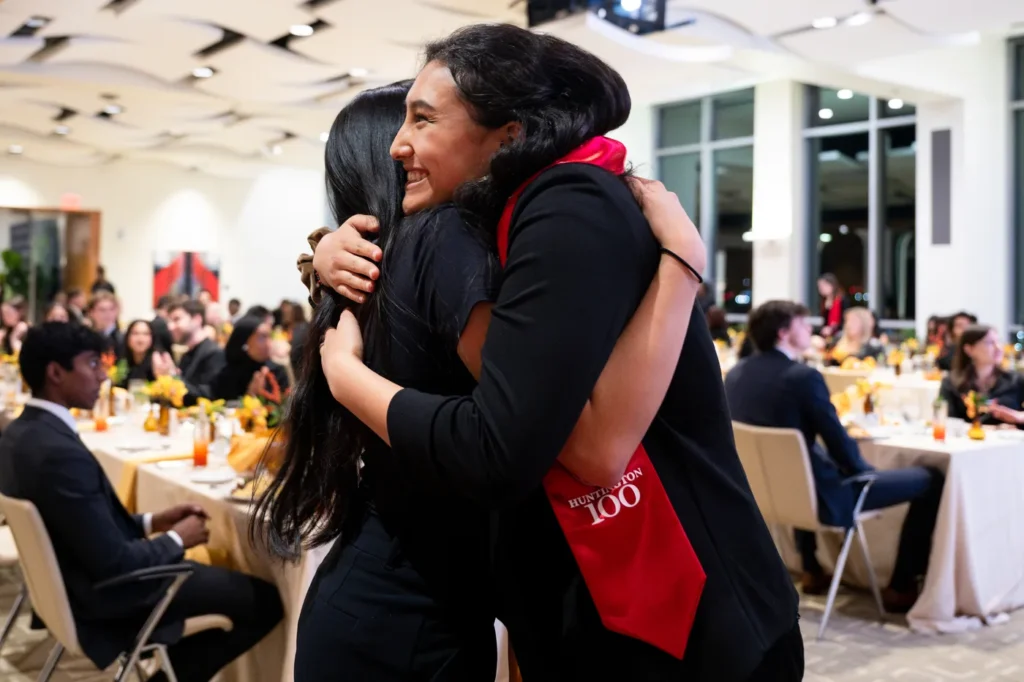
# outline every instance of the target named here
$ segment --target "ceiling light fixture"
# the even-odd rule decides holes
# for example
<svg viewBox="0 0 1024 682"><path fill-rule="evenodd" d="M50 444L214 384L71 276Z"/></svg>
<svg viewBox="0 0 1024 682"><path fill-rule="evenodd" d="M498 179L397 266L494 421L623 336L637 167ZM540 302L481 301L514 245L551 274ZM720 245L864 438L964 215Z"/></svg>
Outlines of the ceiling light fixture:
<svg viewBox="0 0 1024 682"><path fill-rule="evenodd" d="M821 108L818 113L819 118L826 120L833 118L834 113L832 109L828 108Z"/></svg>
<svg viewBox="0 0 1024 682"><path fill-rule="evenodd" d="M363 68L356 67L349 70L349 76L356 78L362 78L367 76L369 72L367 69Z"/></svg>
<svg viewBox="0 0 1024 682"><path fill-rule="evenodd" d="M904 101L898 98L894 98L889 100L887 104L888 108L895 110L902 109L904 105Z"/></svg>
<svg viewBox="0 0 1024 682"><path fill-rule="evenodd" d="M54 132L55 134L63 136L70 134L70 128L65 125L59 125L55 127Z"/></svg>
<svg viewBox="0 0 1024 682"><path fill-rule="evenodd" d="M195 78L200 79L204 79L212 77L214 73L213 69L204 65L203 67L197 67L193 69L192 74Z"/></svg>
<svg viewBox="0 0 1024 682"><path fill-rule="evenodd" d="M321 132L319 137L321 142L325 143L327 142L329 137L329 133L327 132Z"/></svg>
<svg viewBox="0 0 1024 682"><path fill-rule="evenodd" d="M841 100L847 100L852 99L854 94L852 90L848 89L841 89L837 91L837 97Z"/></svg>
<svg viewBox="0 0 1024 682"><path fill-rule="evenodd" d="M833 238L831 234L827 233L822 233L819 237L820 242L825 243L830 243Z"/></svg>
<svg viewBox="0 0 1024 682"><path fill-rule="evenodd" d="M116 115L122 113L123 109L120 105L115 104L111 104L106 106L103 110L104 113L111 116Z"/></svg>
<svg viewBox="0 0 1024 682"><path fill-rule="evenodd" d="M22 145L16 144L11 144L8 149L9 153L13 155L19 155L23 153L24 149Z"/></svg>
<svg viewBox="0 0 1024 682"><path fill-rule="evenodd" d="M845 21L846 26L855 27L862 26L868 23L873 19L873 15L868 12L859 12L847 18Z"/></svg>
<svg viewBox="0 0 1024 682"><path fill-rule="evenodd" d="M271 149L271 153L276 156L277 155L281 155L283 152L283 148L279 145L274 145Z"/></svg>
<svg viewBox="0 0 1024 682"><path fill-rule="evenodd" d="M307 37L313 35L314 31L313 27L309 25L299 24L290 26L289 32L292 36L299 37Z"/></svg>
<svg viewBox="0 0 1024 682"><path fill-rule="evenodd" d="M839 21L834 17L822 17L812 20L812 27L816 29L827 29L835 27Z"/></svg>
<svg viewBox="0 0 1024 682"><path fill-rule="evenodd" d="M627 12L634 12L640 9L642 4L642 0L620 0L620 5L623 10Z"/></svg>

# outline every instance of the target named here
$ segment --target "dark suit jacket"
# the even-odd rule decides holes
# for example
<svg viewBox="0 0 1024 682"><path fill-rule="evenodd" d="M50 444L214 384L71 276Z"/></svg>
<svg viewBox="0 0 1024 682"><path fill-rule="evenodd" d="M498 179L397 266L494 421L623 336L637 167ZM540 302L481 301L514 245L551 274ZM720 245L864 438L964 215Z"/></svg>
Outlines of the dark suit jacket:
<svg viewBox="0 0 1024 682"><path fill-rule="evenodd" d="M211 339L206 339L182 356L180 363L181 377L188 391L184 401L186 406L194 405L200 397L213 398L212 384L225 365L225 358L223 350Z"/></svg>
<svg viewBox="0 0 1024 682"><path fill-rule="evenodd" d="M161 580L98 592L94 584L142 568L181 562L184 550L169 536L146 539L140 515L130 515L119 501L101 466L75 433L63 421L48 412L29 406L4 432L0 442L0 490L4 495L32 502L38 510L50 536L67 591L81 646L86 654L100 667L110 664L124 649L128 648L162 591ZM160 630L160 641L172 641L181 635L181 623Z"/></svg>
<svg viewBox="0 0 1024 682"><path fill-rule="evenodd" d="M823 376L815 369L793 361L780 351L772 350L754 355L742 361L727 374L725 383L726 393L733 420L755 426L796 429L802 432L808 448L817 489L820 521L830 525L848 526L852 521L855 487L843 484L843 478L873 469L862 458L856 443L845 431L832 404ZM827 448L822 448L818 441L819 436Z"/></svg>

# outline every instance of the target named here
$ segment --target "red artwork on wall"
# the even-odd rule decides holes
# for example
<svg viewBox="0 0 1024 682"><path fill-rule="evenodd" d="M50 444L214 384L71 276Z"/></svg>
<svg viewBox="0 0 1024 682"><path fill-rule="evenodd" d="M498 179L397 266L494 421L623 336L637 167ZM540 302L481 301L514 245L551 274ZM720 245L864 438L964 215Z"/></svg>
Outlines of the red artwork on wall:
<svg viewBox="0 0 1024 682"><path fill-rule="evenodd" d="M219 272L220 266L219 257L213 254L181 251L179 252L158 252L154 258L153 300L155 305L160 297L166 295L197 297L201 291L206 290L210 292L213 301L219 301Z"/></svg>

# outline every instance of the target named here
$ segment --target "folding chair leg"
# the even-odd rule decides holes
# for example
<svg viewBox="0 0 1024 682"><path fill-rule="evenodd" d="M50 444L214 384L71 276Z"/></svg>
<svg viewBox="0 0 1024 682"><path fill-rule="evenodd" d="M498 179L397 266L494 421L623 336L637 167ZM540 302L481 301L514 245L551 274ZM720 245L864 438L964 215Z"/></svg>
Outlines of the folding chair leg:
<svg viewBox="0 0 1024 682"><path fill-rule="evenodd" d="M7 639L25 600L27 596L27 585L23 584L13 604L0 633L0 650L2 648Z"/></svg>
<svg viewBox="0 0 1024 682"><path fill-rule="evenodd" d="M861 551L868 575L872 592L878 609L880 620L884 622L886 614L880 590L870 554L862 524L858 522L856 528Z"/></svg>
<svg viewBox="0 0 1024 682"><path fill-rule="evenodd" d="M161 663L161 668L165 674L168 682L177 682L177 678L169 657L168 651L166 646L160 645L158 653Z"/></svg>
<svg viewBox="0 0 1024 682"><path fill-rule="evenodd" d="M56 668L64 652L64 646L58 642L51 651L37 679L37 682L48 682Z"/></svg>
<svg viewBox="0 0 1024 682"><path fill-rule="evenodd" d="M817 637L818 641L822 639L833 608L835 599L842 577L854 537L857 531L856 525L847 531L836 565L832 581L830 585L825 608L822 618Z"/></svg>

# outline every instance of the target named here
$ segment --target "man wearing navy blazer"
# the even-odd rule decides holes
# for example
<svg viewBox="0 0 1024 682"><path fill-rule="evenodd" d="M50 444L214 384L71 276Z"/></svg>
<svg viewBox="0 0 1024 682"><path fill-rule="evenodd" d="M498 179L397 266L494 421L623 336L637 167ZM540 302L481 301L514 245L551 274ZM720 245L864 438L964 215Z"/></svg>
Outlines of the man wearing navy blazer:
<svg viewBox="0 0 1024 682"><path fill-rule="evenodd" d="M756 426L797 429L802 433L808 448L817 491L819 518L824 524L849 528L853 522L852 512L861 486L843 483L849 477L875 470L862 457L856 442L847 434L832 404L822 373L798 361L811 345L811 327L806 318L809 310L799 304L787 301L768 301L749 315L748 332L759 352L739 363L726 377L725 388L733 420ZM907 502L912 503L902 530L896 564L890 585L882 594L887 609L892 612L907 612L918 598L918 578L926 573L934 526L944 479L939 471L924 466L903 469L879 471L865 501L864 510L879 509ZM806 593L823 594L830 582L815 557L815 534L797 530L796 538L803 562L803 588Z"/></svg>
<svg viewBox="0 0 1024 682"><path fill-rule="evenodd" d="M33 395L21 416L11 423L0 438L0 490L5 495L34 503L50 536L65 585L82 650L102 669L130 646L167 585L155 580L99 591L94 585L139 569L183 562L185 549L207 541L206 515L198 505L180 505L156 514L131 515L119 501L101 466L79 438L70 408L93 408L106 375L100 356L107 343L100 334L81 325L47 322L28 331L19 359L22 374ZM180 682L207 682L224 666L260 641L283 617L279 594L273 585L240 573L198 564L169 607L154 639L170 645L169 654ZM215 613L229 617L235 625L231 631L211 630L182 639L182 624L188 617ZM150 680L166 680L162 672Z"/></svg>

